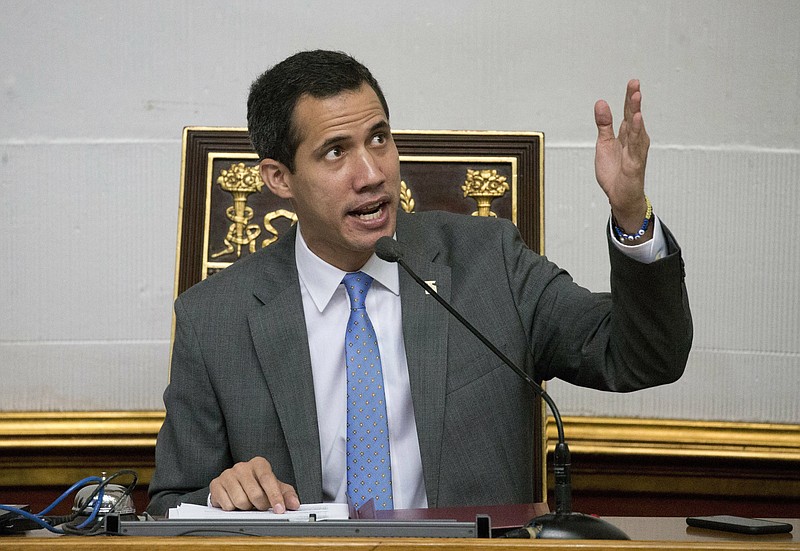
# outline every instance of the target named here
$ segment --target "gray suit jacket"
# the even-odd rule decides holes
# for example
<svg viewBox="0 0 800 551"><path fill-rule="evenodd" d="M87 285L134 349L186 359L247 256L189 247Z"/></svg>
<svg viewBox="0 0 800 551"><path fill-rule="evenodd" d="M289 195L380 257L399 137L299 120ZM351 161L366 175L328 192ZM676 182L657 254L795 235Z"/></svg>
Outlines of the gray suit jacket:
<svg viewBox="0 0 800 551"><path fill-rule="evenodd" d="M316 408L305 324L294 255L294 230L273 245L247 257L183 293L175 302L176 324L170 383L165 393L166 419L158 437L149 511L157 515L180 502L206 503L209 482L234 463L260 456L267 457L279 479L296 487L302 503L322 501L321 458ZM647 266L628 258L610 245L612 293L591 293L575 284L567 273L527 248L509 221L431 212L398 215L397 240L405 245L407 263L426 280L435 280L439 292L518 365L540 381L557 377L579 385L614 391L628 391L674 381L682 374L691 344L692 327L679 248L666 228L670 255ZM532 393L525 384L400 269L404 337L428 503L432 507L533 501Z"/></svg>

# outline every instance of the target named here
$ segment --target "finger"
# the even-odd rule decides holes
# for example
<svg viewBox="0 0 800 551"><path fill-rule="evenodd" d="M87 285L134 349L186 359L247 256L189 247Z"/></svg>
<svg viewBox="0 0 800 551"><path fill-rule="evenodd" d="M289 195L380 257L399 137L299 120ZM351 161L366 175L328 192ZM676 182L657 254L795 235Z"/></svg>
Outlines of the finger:
<svg viewBox="0 0 800 551"><path fill-rule="evenodd" d="M638 112L633 115L628 129L629 137L633 140L645 134L644 122L643 117L641 112Z"/></svg>
<svg viewBox="0 0 800 551"><path fill-rule="evenodd" d="M624 111L625 115L618 134L620 142L623 147L627 147L631 141L635 142L640 139L640 134L643 129L643 121L641 113L641 94L639 80L631 80L628 84Z"/></svg>
<svg viewBox="0 0 800 551"><path fill-rule="evenodd" d="M649 137L646 131L643 116L641 109L642 97L638 81L633 80L629 82L629 91L632 92L626 106L626 110L630 113L623 125L625 127L620 129L620 139L624 146L628 146L630 155L642 159L646 157L649 146Z"/></svg>
<svg viewBox="0 0 800 551"><path fill-rule="evenodd" d="M226 483L225 488L234 504L240 509L250 509L267 510L271 505L275 505L270 498L267 489L280 484L273 472L269 461L262 457L255 457L249 461L238 463L222 475L220 479Z"/></svg>
<svg viewBox="0 0 800 551"><path fill-rule="evenodd" d="M228 471L226 469L220 476L213 480L211 482L209 486L210 494L210 502L213 507L217 507L226 510L231 510L236 509L224 486L224 477Z"/></svg>
<svg viewBox="0 0 800 551"><path fill-rule="evenodd" d="M246 511L255 508L265 511L269 506L269 502L259 482L255 470L260 467L263 471L265 466L271 472L269 464L264 458L258 458L264 464L260 466L258 461L241 462L226 470L210 483L210 488L213 506L217 502L222 509L229 510L237 509Z"/></svg>
<svg viewBox="0 0 800 551"><path fill-rule="evenodd" d="M230 499L225 490L217 492L217 494L212 493L211 504L213 507L217 507L222 509L226 511L231 511L236 510L236 507Z"/></svg>
<svg viewBox="0 0 800 551"><path fill-rule="evenodd" d="M210 504L214 507L221 508L225 510L233 510L234 506L223 487L219 483L217 478L210 485Z"/></svg>
<svg viewBox="0 0 800 551"><path fill-rule="evenodd" d="M256 471L257 482L267 501L265 509L271 507L275 513L281 514L285 512L287 508L284 496L285 487L289 486L294 494L294 489L290 486L279 481L272 471L271 467L267 462L267 466L261 465L260 469ZM299 507L299 499L297 504Z"/></svg>
<svg viewBox="0 0 800 551"><path fill-rule="evenodd" d="M631 96L629 103L628 109L630 113L626 120L630 125L634 125L634 121L637 117L640 119L642 118L641 107L641 93L638 91Z"/></svg>
<svg viewBox="0 0 800 551"><path fill-rule="evenodd" d="M613 120L611 110L608 104L605 100L599 100L595 103L594 110L594 114L598 132L598 142L604 142L614 139Z"/></svg>
<svg viewBox="0 0 800 551"><path fill-rule="evenodd" d="M629 156L634 160L636 164L644 167L649 149L650 140L645 128L643 119L641 113L634 114L628 141L629 147Z"/></svg>
<svg viewBox="0 0 800 551"><path fill-rule="evenodd" d="M282 483L282 492L285 504L287 509L294 510L298 510L300 506L300 501L298 496L295 490L292 486L288 484Z"/></svg>
<svg viewBox="0 0 800 551"><path fill-rule="evenodd" d="M217 488L212 487L211 493L213 506L216 499L219 507L226 511L239 510L251 510L253 506L239 480L229 476L225 478L221 477L217 479L220 482Z"/></svg>
<svg viewBox="0 0 800 551"><path fill-rule="evenodd" d="M241 480L243 489L252 508L262 511L269 509L271 503L267 493L262 485L261 478L257 470L253 468L253 465L248 464L249 469L247 472L247 477ZM269 475L274 477L270 468Z"/></svg>
<svg viewBox="0 0 800 551"><path fill-rule="evenodd" d="M635 113L640 111L641 105L641 99L640 82L636 79L632 79L627 84L624 108L624 120L630 123Z"/></svg>

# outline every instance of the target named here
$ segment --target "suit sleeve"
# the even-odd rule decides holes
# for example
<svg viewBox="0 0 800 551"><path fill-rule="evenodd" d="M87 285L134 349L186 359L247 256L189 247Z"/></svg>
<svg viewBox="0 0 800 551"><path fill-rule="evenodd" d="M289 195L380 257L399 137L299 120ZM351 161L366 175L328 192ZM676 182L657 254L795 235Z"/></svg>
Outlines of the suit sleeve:
<svg viewBox="0 0 800 551"><path fill-rule="evenodd" d="M205 505L209 494L208 483L232 464L223 417L205 367L201 346L194 329L191 319L180 296L175 303L176 324L169 384L164 394L166 413L165 421L158 435L156 447L156 467L149 489L151 500L147 509L150 514L163 515L171 508L182 502Z"/></svg>
<svg viewBox="0 0 800 551"><path fill-rule="evenodd" d="M529 329L536 379L545 380L556 377L577 385L602 390L625 392L673 382L683 374L692 340L692 323L684 279L684 267L680 249L669 230L663 225L668 247L667 256L649 264L640 263L619 251L608 242L611 261L611 293L593 293L577 285L567 273L525 247L516 231L504 231L503 244L511 288L523 323Z"/></svg>

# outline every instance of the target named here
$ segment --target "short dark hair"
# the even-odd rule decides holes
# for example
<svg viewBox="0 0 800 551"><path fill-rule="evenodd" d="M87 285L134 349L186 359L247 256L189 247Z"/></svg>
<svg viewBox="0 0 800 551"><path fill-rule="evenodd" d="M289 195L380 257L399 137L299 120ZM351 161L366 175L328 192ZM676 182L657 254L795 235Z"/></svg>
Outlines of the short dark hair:
<svg viewBox="0 0 800 551"><path fill-rule="evenodd" d="M271 158L280 162L293 172L295 154L301 138L293 121L294 108L301 97L306 94L316 98L328 98L349 90L356 90L365 82L374 90L388 119L389 111L385 98L376 80L365 66L343 52L320 50L299 52L277 64L257 78L251 86L247 104L248 129L251 142L260 159Z"/></svg>

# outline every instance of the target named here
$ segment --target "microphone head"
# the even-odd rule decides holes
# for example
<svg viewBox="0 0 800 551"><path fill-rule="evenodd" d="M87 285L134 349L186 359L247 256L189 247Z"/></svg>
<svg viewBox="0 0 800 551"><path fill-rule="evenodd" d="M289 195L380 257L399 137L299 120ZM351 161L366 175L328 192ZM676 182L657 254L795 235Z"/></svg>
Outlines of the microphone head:
<svg viewBox="0 0 800 551"><path fill-rule="evenodd" d="M401 247L393 238L384 236L377 241L375 247L375 254L381 259L388 262L398 262L402 256Z"/></svg>

